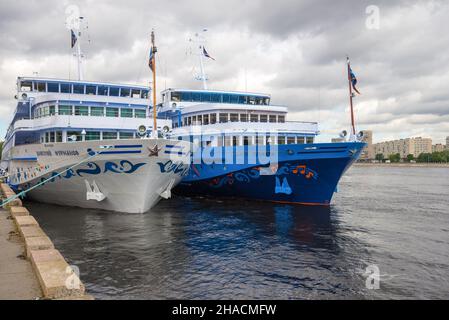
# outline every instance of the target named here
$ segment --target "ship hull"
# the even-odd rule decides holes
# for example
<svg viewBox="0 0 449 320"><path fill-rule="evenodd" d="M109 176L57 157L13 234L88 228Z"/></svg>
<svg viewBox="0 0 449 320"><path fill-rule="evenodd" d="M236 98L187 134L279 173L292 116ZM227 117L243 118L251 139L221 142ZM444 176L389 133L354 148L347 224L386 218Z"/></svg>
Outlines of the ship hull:
<svg viewBox="0 0 449 320"><path fill-rule="evenodd" d="M334 193L341 177L344 173L359 156L365 143L351 143L283 145L277 146L277 162L265 165L257 164L215 164L211 165L199 164L192 164L190 171L176 189L179 193L189 195L207 195L217 197L235 197L276 202L310 205L330 205ZM234 147L236 155L240 152L247 154L252 151Z"/></svg>
<svg viewBox="0 0 449 320"><path fill-rule="evenodd" d="M29 190L25 196L37 201L61 205L133 213L142 213L147 211L156 204L163 197L170 196L170 190L179 183L188 170L190 158L187 153L172 152L172 145L189 150L189 143L160 139L134 139L130 140L104 141L39 145L34 152L38 156L36 160L22 158L10 161L10 185L18 191ZM94 191L94 184L105 198L101 200L88 199L87 192ZM110 149L98 149L100 145L110 145ZM32 146L28 145L26 152L30 153ZM91 150L100 151L96 156Z"/></svg>

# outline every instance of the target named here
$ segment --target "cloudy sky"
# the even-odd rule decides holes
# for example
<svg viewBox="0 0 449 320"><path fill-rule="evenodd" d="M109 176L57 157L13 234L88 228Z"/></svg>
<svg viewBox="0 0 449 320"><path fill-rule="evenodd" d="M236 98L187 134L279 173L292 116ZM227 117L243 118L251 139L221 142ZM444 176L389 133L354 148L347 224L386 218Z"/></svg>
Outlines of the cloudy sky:
<svg viewBox="0 0 449 320"><path fill-rule="evenodd" d="M159 88L170 87L199 88L201 84L193 79L198 69L196 57L189 54L189 39L197 32L207 27L207 50L217 61L208 60L206 64L210 89L245 90L272 94L273 103L290 106L289 120L320 121L323 141L328 140L342 130L349 128L348 88L345 61L346 54L350 55L352 67L359 81L358 87L362 94L355 99L357 128L374 130L374 142L411 136L432 137L435 143L442 142L449 133L449 1L343 1L284 0L164 1L137 0L117 1L91 0L78 1L42 0L0 0L0 133L3 138L14 109L15 80L17 76L39 76L76 79L76 66L70 46L70 34L66 26L73 8L78 8L89 23L82 49L87 57L85 75L86 80L149 84L150 76L146 61L149 44L149 32L155 28L159 50L158 63Z"/></svg>

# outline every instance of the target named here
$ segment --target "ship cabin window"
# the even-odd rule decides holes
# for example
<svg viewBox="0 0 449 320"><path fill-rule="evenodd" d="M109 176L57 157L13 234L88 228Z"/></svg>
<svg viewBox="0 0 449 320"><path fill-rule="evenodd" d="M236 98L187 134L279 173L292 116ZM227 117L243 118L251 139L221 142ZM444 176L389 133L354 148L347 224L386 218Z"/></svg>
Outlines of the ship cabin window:
<svg viewBox="0 0 449 320"><path fill-rule="evenodd" d="M30 81L22 81L20 84L20 91L28 92L32 91L32 82Z"/></svg>
<svg viewBox="0 0 449 320"><path fill-rule="evenodd" d="M119 96L119 91L121 90L117 87L110 87L109 92L109 96Z"/></svg>
<svg viewBox="0 0 449 320"><path fill-rule="evenodd" d="M56 131L56 137L55 135L56 141L54 142L62 142L63 136L62 131Z"/></svg>
<svg viewBox="0 0 449 320"><path fill-rule="evenodd" d="M140 98L141 94L141 91L138 89L132 89L131 92L131 97L134 98Z"/></svg>
<svg viewBox="0 0 449 320"><path fill-rule="evenodd" d="M141 93L141 98L144 99L148 99L148 97L149 91L147 90L142 90Z"/></svg>
<svg viewBox="0 0 449 320"><path fill-rule="evenodd" d="M278 145L284 145L285 143L285 136L278 136L277 141L278 139Z"/></svg>
<svg viewBox="0 0 449 320"><path fill-rule="evenodd" d="M133 116L133 109L129 108L121 108L120 111L120 116L123 117L128 118L132 118Z"/></svg>
<svg viewBox="0 0 449 320"><path fill-rule="evenodd" d="M304 144L305 142L305 137L301 136L297 136L297 144Z"/></svg>
<svg viewBox="0 0 449 320"><path fill-rule="evenodd" d="M104 116L104 107L91 107L91 116L100 116L100 117Z"/></svg>
<svg viewBox="0 0 449 320"><path fill-rule="evenodd" d="M44 82L37 82L33 83L35 84L35 91L41 92L45 92L46 90L46 83Z"/></svg>
<svg viewBox="0 0 449 320"><path fill-rule="evenodd" d="M228 114L226 113L219 113L219 121L220 123L224 123L228 122Z"/></svg>
<svg viewBox="0 0 449 320"><path fill-rule="evenodd" d="M222 95L215 93L211 93L210 100L212 102L217 103L221 103L222 101Z"/></svg>
<svg viewBox="0 0 449 320"><path fill-rule="evenodd" d="M57 83L47 83L47 88L48 92L54 93L58 93L59 91L59 84Z"/></svg>
<svg viewBox="0 0 449 320"><path fill-rule="evenodd" d="M174 91L170 93L171 97L171 101L176 102L202 102L223 103L240 104L263 105L269 105L270 99L269 97L250 95L236 94L226 93L204 92L180 92Z"/></svg>
<svg viewBox="0 0 449 320"><path fill-rule="evenodd" d="M119 139L133 139L134 137L134 133L132 132L120 132L119 137Z"/></svg>
<svg viewBox="0 0 449 320"><path fill-rule="evenodd" d="M146 118L146 110L144 109L137 109L133 110L135 111L135 118Z"/></svg>
<svg viewBox="0 0 449 320"><path fill-rule="evenodd" d="M230 116L230 121L233 122L238 122L239 118L239 117L238 113L231 113Z"/></svg>
<svg viewBox="0 0 449 320"><path fill-rule="evenodd" d="M177 92L172 92L171 95L171 101L178 102L182 101L181 100L181 93Z"/></svg>
<svg viewBox="0 0 449 320"><path fill-rule="evenodd" d="M243 122L248 122L248 115L246 114L240 114L240 121Z"/></svg>
<svg viewBox="0 0 449 320"><path fill-rule="evenodd" d="M283 115L278 115L278 122L280 123L284 123L285 121L285 116Z"/></svg>
<svg viewBox="0 0 449 320"><path fill-rule="evenodd" d="M224 145L227 146L231 146L232 138L232 136L225 136L224 139Z"/></svg>
<svg viewBox="0 0 449 320"><path fill-rule="evenodd" d="M87 106L75 106L75 115L80 116L88 116L89 114L89 107Z"/></svg>
<svg viewBox="0 0 449 320"><path fill-rule="evenodd" d="M205 114L204 116L203 114L203 123L204 125L208 125L209 123L209 114Z"/></svg>
<svg viewBox="0 0 449 320"><path fill-rule="evenodd" d="M93 85L87 85L86 88L86 94L89 95L96 95L97 93L97 87Z"/></svg>
<svg viewBox="0 0 449 320"><path fill-rule="evenodd" d="M237 136L233 136L232 139L232 144L233 146L237 146L238 144L238 137Z"/></svg>
<svg viewBox="0 0 449 320"><path fill-rule="evenodd" d="M293 144L297 143L295 141L295 137L293 136L288 136L287 139L287 144Z"/></svg>
<svg viewBox="0 0 449 320"><path fill-rule="evenodd" d="M62 83L60 85L61 93L71 93L71 86L70 84Z"/></svg>
<svg viewBox="0 0 449 320"><path fill-rule="evenodd" d="M213 114L210 114L210 124L215 124L217 119L217 115L215 113L211 113Z"/></svg>
<svg viewBox="0 0 449 320"><path fill-rule="evenodd" d="M68 131L67 134L67 141L69 142L82 141L82 138L81 131Z"/></svg>
<svg viewBox="0 0 449 320"><path fill-rule="evenodd" d="M276 115L269 115L269 122L271 123L275 123L276 121Z"/></svg>
<svg viewBox="0 0 449 320"><path fill-rule="evenodd" d="M192 123L192 119L193 118L189 117L187 119L187 124L190 126Z"/></svg>
<svg viewBox="0 0 449 320"><path fill-rule="evenodd" d="M80 84L74 84L73 87L73 93L76 94L84 94L85 92L85 86Z"/></svg>
<svg viewBox="0 0 449 320"><path fill-rule="evenodd" d="M104 131L102 135L103 140L110 140L117 139L117 132L108 132Z"/></svg>
<svg viewBox="0 0 449 320"><path fill-rule="evenodd" d="M267 122L267 115L263 114L261 114L260 117L260 122Z"/></svg>
<svg viewBox="0 0 449 320"><path fill-rule="evenodd" d="M98 89L98 95L105 96L109 95L108 94L109 88L106 86L99 86Z"/></svg>
<svg viewBox="0 0 449 320"><path fill-rule="evenodd" d="M306 143L308 144L312 144L314 139L312 138L314 137L306 137Z"/></svg>
<svg viewBox="0 0 449 320"><path fill-rule="evenodd" d="M130 95L130 89L125 88L121 88L120 92L120 96L123 97L129 97Z"/></svg>
<svg viewBox="0 0 449 320"><path fill-rule="evenodd" d="M251 137L245 136L243 138L243 145L246 146L250 145Z"/></svg>
<svg viewBox="0 0 449 320"><path fill-rule="evenodd" d="M258 117L259 119L259 115L257 114L251 114L250 117L250 122L257 122L259 121Z"/></svg>
<svg viewBox="0 0 449 320"><path fill-rule="evenodd" d="M49 108L49 115L52 116L56 114L56 113L55 109L56 111L55 105L50 105Z"/></svg>
<svg viewBox="0 0 449 320"><path fill-rule="evenodd" d="M72 107L71 105L59 105L58 108L58 114L61 115L71 115L73 114Z"/></svg>
<svg viewBox="0 0 449 320"><path fill-rule="evenodd" d="M100 132L98 131L87 131L85 136L85 140L88 141L96 140L100 140Z"/></svg>
<svg viewBox="0 0 449 320"><path fill-rule="evenodd" d="M106 110L106 116L109 117L118 117L119 115L119 109L117 108L113 108L107 107Z"/></svg>
<svg viewBox="0 0 449 320"><path fill-rule="evenodd" d="M265 140L263 135L257 135L256 142L258 145L264 145L264 142Z"/></svg>

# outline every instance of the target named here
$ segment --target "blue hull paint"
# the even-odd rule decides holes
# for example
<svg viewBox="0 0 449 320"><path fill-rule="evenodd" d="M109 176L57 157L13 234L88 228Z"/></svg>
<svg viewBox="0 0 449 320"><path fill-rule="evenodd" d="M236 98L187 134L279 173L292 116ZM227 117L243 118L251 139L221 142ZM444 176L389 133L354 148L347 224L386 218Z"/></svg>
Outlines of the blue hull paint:
<svg viewBox="0 0 449 320"><path fill-rule="evenodd" d="M350 142L346 143L327 143L288 145L278 145L278 165L247 164L248 154L255 151L254 147L225 147L233 149L233 153L245 154L245 161L241 164L193 164L188 174L177 188L178 193L193 195L205 195L223 197L234 197L305 204L329 205L340 178L353 162L358 159L361 151L365 144L358 142Z"/></svg>

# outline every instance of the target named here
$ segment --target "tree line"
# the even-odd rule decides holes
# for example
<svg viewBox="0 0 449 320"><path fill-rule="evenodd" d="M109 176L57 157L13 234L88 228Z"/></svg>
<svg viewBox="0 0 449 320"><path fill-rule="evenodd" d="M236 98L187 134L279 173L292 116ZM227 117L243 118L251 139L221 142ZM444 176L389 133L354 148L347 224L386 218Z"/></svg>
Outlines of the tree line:
<svg viewBox="0 0 449 320"><path fill-rule="evenodd" d="M416 161L418 163L441 163L441 162L445 163L449 162L449 150L443 150L445 151L440 151L429 153L421 153L416 159L413 154L409 154L405 159L402 159L399 153L389 155L386 159L383 154L376 154L375 159L378 161L384 162L385 160L389 160L390 162L395 163L399 162L403 160L406 162Z"/></svg>

